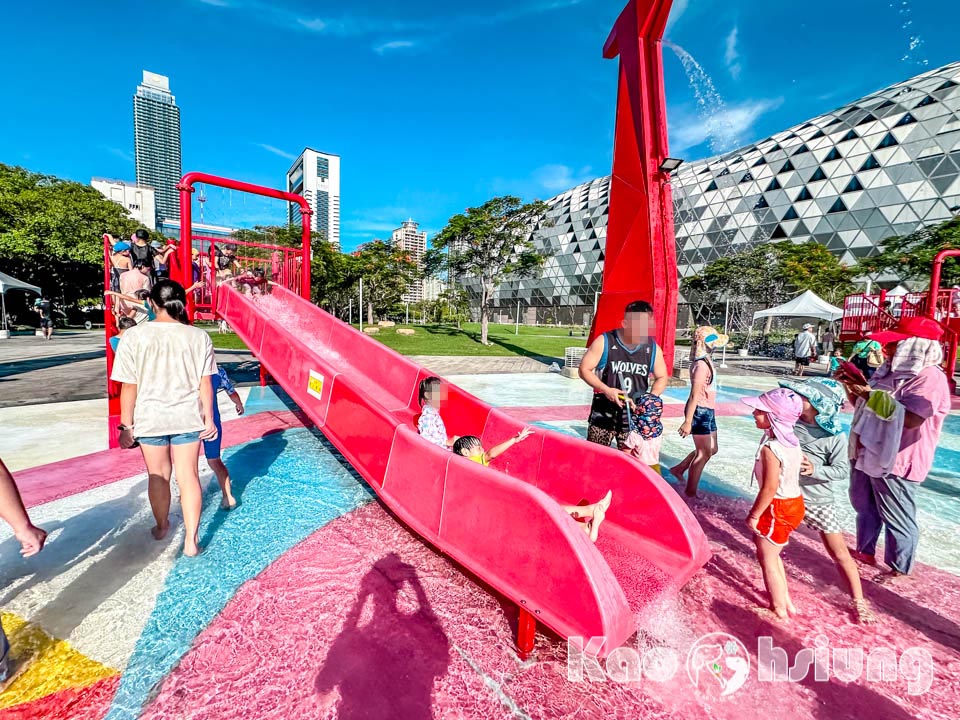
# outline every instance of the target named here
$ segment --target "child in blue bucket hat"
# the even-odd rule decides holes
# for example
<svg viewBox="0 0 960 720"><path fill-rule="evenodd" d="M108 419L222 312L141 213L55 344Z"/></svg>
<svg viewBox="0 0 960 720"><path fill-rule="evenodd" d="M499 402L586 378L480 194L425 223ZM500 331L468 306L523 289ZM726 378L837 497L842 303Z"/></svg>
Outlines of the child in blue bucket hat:
<svg viewBox="0 0 960 720"><path fill-rule="evenodd" d="M836 565L844 587L851 597L851 606L856 620L861 623L871 623L876 619L864 596L857 566L850 554L843 533L844 520L849 516L846 494L839 484L848 480L850 472L847 435L843 430L839 415L845 400L845 394L841 384L830 378L803 380L783 380L778 384L800 396L803 402L803 410L794 430L803 452L800 481L806 509L804 523L819 533L827 552Z"/></svg>

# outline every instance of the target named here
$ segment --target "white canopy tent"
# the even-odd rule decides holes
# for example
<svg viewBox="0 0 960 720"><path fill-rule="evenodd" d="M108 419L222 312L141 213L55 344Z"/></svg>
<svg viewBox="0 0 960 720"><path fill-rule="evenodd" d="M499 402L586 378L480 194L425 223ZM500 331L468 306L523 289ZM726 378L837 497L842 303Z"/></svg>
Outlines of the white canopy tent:
<svg viewBox="0 0 960 720"><path fill-rule="evenodd" d="M753 313L753 320L771 317L796 317L821 319L831 323L843 317L843 310L830 304L811 291L807 290L791 300L779 306Z"/></svg>
<svg viewBox="0 0 960 720"><path fill-rule="evenodd" d="M0 322L0 326L5 332L7 329L7 316L5 306L5 295L8 290L23 290L43 296L40 288L21 281L0 271Z"/></svg>

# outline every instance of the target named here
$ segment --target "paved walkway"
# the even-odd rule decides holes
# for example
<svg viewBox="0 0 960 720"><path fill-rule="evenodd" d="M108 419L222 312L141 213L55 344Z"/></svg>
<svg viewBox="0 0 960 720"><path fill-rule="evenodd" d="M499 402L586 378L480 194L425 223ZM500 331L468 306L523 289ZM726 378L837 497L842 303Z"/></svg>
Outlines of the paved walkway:
<svg viewBox="0 0 960 720"><path fill-rule="evenodd" d="M15 336L0 341L0 408L72 401L101 399L106 397L106 377L104 336L102 330L87 331L58 331L50 342L34 336ZM259 363L253 355L245 350L217 350L217 360L237 383L253 383L259 381Z"/></svg>
<svg viewBox="0 0 960 720"><path fill-rule="evenodd" d="M512 356L504 357L442 356L410 356L411 360L441 376L458 375L491 374L536 373L546 372L549 365L532 358Z"/></svg>

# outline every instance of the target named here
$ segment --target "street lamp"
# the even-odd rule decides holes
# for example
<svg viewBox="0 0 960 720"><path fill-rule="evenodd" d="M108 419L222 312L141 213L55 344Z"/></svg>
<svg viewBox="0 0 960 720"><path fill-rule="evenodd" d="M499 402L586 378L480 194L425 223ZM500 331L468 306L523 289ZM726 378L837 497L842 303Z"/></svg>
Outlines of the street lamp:
<svg viewBox="0 0 960 720"><path fill-rule="evenodd" d="M663 173L671 173L681 166L684 161L681 159L667 157L663 159L658 168L659 171Z"/></svg>

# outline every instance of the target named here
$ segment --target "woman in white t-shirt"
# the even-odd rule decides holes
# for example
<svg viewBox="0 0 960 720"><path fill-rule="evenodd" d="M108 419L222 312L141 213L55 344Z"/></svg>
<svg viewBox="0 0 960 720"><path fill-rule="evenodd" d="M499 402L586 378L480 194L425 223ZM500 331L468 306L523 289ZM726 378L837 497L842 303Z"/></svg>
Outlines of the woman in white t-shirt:
<svg viewBox="0 0 960 720"><path fill-rule="evenodd" d="M179 283L164 278L154 285L148 301L157 316L155 320L127 330L115 356L111 380L123 383L121 394L120 446L128 449L139 443L149 475L148 496L157 523L151 532L158 541L169 531L170 486L171 470L176 470L185 528L183 555L194 556L199 553L198 532L202 501L198 472L199 442L217 438L213 410L214 394L210 377L217 373L212 343L207 333L188 324L185 291Z"/></svg>

